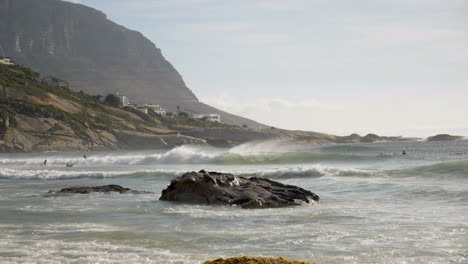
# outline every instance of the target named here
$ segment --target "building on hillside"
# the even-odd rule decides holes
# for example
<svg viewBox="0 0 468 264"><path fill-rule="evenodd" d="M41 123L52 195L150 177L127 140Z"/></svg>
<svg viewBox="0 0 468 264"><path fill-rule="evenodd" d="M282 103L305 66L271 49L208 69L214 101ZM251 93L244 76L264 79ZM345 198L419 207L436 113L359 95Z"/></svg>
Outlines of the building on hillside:
<svg viewBox="0 0 468 264"><path fill-rule="evenodd" d="M148 107L139 105L140 106L136 106L136 108L137 110L142 112L146 114L148 114Z"/></svg>
<svg viewBox="0 0 468 264"><path fill-rule="evenodd" d="M166 109L163 107L159 105L155 104L149 104L145 106L149 109L147 110L150 111L154 112L154 113L162 116L166 116Z"/></svg>
<svg viewBox="0 0 468 264"><path fill-rule="evenodd" d="M221 118L219 114L200 114L195 116L196 119L198 119L213 122L221 123Z"/></svg>
<svg viewBox="0 0 468 264"><path fill-rule="evenodd" d="M1 57L0 55L0 64L7 65L15 65L14 61L10 58L6 57Z"/></svg>
<svg viewBox="0 0 468 264"><path fill-rule="evenodd" d="M129 104L129 100L126 96L122 96L116 95L119 97L120 101L120 106L123 107L127 107Z"/></svg>
<svg viewBox="0 0 468 264"><path fill-rule="evenodd" d="M166 109L163 107L159 105L155 104L142 104L144 105L140 105L136 106L136 109L142 112L147 114L150 112L152 112L159 115L164 116L166 115Z"/></svg>

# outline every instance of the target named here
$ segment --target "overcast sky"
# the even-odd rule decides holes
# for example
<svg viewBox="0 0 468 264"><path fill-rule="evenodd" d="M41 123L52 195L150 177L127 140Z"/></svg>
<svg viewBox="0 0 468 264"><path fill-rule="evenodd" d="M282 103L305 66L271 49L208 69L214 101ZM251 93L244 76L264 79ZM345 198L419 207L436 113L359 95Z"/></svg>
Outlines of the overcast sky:
<svg viewBox="0 0 468 264"><path fill-rule="evenodd" d="M177 69L200 100L218 108L276 127L317 131L341 135L353 133L376 133L384 135L426 136L441 133L468 135L468 0L209 0L81 0L76 1L103 11L114 21L128 28L141 32L163 50L163 54Z"/></svg>

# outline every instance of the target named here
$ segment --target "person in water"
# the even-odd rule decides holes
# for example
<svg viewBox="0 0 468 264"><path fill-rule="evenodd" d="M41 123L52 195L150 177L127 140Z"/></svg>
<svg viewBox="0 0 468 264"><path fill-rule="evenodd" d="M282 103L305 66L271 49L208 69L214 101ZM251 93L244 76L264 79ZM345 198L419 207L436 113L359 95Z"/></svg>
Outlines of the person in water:
<svg viewBox="0 0 468 264"><path fill-rule="evenodd" d="M405 150L404 149L401 155L406 155L407 154Z"/></svg>
<svg viewBox="0 0 468 264"><path fill-rule="evenodd" d="M42 163L42 166L46 166L47 164L47 159L43 161L45 162Z"/></svg>
<svg viewBox="0 0 468 264"><path fill-rule="evenodd" d="M66 167L73 167L74 164L72 164L66 163Z"/></svg>
<svg viewBox="0 0 468 264"><path fill-rule="evenodd" d="M83 153L83 158L86 159L87 159L86 155L84 154Z"/></svg>

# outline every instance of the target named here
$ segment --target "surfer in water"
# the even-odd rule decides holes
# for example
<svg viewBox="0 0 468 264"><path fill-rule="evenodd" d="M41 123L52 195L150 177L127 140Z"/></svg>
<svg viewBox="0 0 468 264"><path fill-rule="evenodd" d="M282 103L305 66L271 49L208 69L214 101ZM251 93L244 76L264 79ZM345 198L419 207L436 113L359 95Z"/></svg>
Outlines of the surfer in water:
<svg viewBox="0 0 468 264"><path fill-rule="evenodd" d="M401 155L406 155L407 154L405 150L404 149Z"/></svg>
<svg viewBox="0 0 468 264"><path fill-rule="evenodd" d="M66 167L73 167L74 164L72 164L66 163Z"/></svg>
<svg viewBox="0 0 468 264"><path fill-rule="evenodd" d="M47 159L45 160L44 161L41 166L47 166Z"/></svg>
<svg viewBox="0 0 468 264"><path fill-rule="evenodd" d="M87 159L87 157L84 153L83 155L83 158L86 159Z"/></svg>

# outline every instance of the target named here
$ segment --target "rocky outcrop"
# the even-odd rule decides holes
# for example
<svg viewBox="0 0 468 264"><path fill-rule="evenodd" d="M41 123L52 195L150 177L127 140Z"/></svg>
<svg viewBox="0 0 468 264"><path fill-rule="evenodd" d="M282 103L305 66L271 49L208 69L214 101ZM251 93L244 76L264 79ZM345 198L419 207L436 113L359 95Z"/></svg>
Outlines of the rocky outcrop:
<svg viewBox="0 0 468 264"><path fill-rule="evenodd" d="M364 136L363 137L357 134L350 134L352 135L344 136L337 136L335 142L338 143L353 143L364 142L369 143L373 142L394 141L411 141L418 140L418 138L412 138L397 136L398 137L392 136L381 136L374 134L368 134Z"/></svg>
<svg viewBox="0 0 468 264"><path fill-rule="evenodd" d="M464 137L462 136L458 136L446 134L437 134L439 135L432 136L427 138L427 141L451 141L464 139Z"/></svg>
<svg viewBox="0 0 468 264"><path fill-rule="evenodd" d="M306 204L314 204L319 202L319 197L315 194L309 191L296 186L287 185L274 181L257 177L247 178L235 176L231 174L212 172L207 172L203 170L197 172L190 172L172 180L169 186L163 190L160 200L202 204L217 204L236 205L245 208L267 208Z"/></svg>
<svg viewBox="0 0 468 264"><path fill-rule="evenodd" d="M60 190L50 190L47 195L68 194L79 194L102 193L132 193L136 194L151 193L149 192L133 190L126 188L123 187L119 185L106 185L102 186L96 186L92 187L84 186L70 187L64 188Z"/></svg>
<svg viewBox="0 0 468 264"><path fill-rule="evenodd" d="M255 257L256 258L247 257L243 256L245 257L237 257L226 259L220 258L215 260L209 261L204 262L203 264L313 264L315 263L300 261L294 261L286 259L282 257L277 258Z"/></svg>

